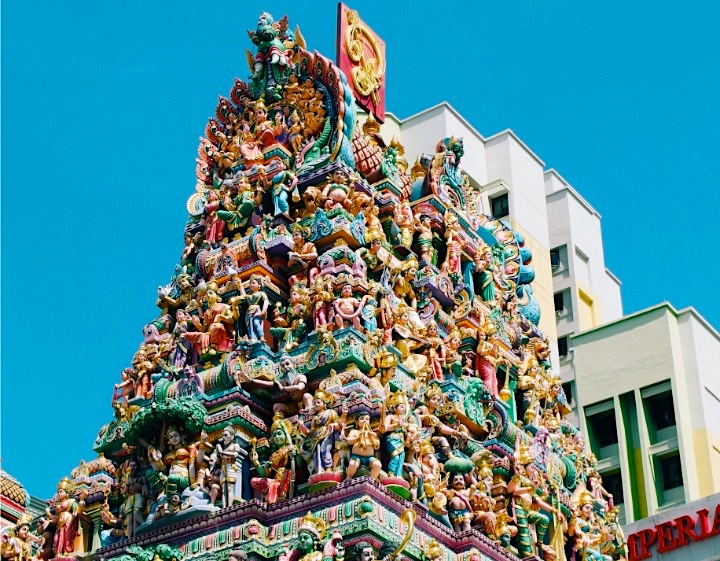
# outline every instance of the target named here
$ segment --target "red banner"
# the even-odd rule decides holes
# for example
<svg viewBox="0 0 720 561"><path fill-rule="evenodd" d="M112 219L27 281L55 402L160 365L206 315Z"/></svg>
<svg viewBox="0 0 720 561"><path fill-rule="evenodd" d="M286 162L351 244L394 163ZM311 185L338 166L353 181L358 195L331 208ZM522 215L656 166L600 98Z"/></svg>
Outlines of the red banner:
<svg viewBox="0 0 720 561"><path fill-rule="evenodd" d="M358 12L347 7L342 3L338 3L337 64L346 76L356 98L358 105L369 113L373 113L379 122L384 122L385 112L385 91L386 69L385 44L359 17Z"/></svg>

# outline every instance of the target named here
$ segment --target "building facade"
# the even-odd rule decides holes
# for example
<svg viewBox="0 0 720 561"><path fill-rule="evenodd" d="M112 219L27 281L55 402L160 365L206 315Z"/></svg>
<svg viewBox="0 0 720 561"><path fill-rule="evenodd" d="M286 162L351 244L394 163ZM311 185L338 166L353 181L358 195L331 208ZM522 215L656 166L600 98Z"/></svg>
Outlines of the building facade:
<svg viewBox="0 0 720 561"><path fill-rule="evenodd" d="M605 487L615 496L615 503L621 506L622 520L629 522L720 492L720 384L715 357L720 350L720 335L692 308L678 311L666 302L576 335L572 339L572 361L579 399L580 424L598 461Z"/></svg>

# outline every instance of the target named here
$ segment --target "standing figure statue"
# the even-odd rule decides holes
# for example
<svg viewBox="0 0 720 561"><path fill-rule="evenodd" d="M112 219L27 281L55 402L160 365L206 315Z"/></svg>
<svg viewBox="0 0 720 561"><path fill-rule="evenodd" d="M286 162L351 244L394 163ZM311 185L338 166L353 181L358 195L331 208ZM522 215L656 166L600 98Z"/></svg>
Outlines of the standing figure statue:
<svg viewBox="0 0 720 561"><path fill-rule="evenodd" d="M352 286L349 284L344 284L341 290L341 297L336 300L333 304L335 315L335 319L336 327L339 329L349 324L357 330L362 332L361 319L361 314L363 310L363 301L357 298L352 295Z"/></svg>
<svg viewBox="0 0 720 561"><path fill-rule="evenodd" d="M246 301L248 306L245 315L245 325L247 338L252 342L265 342L264 329L264 320L267 315L267 311L269 304L269 300L266 294L261 290L262 282L262 276L254 273L249 280L250 294L246 293L244 287L240 284L240 296L232 298L235 305L242 300Z"/></svg>
<svg viewBox="0 0 720 561"><path fill-rule="evenodd" d="M420 251L420 260L423 265L434 265L435 257L435 250L433 247L433 235L430 216L423 214L414 216L414 228L418 233L418 244Z"/></svg>
<svg viewBox="0 0 720 561"><path fill-rule="evenodd" d="M375 430L370 427L370 414L366 411L362 411L357 416L356 427L349 432L345 438L346 441L351 448L350 453L350 460L346 472L347 479L352 479L360 466L369 468L370 473L370 477L377 479L383 466L380 461L375 455L380 446L380 440Z"/></svg>
<svg viewBox="0 0 720 561"><path fill-rule="evenodd" d="M278 172L273 176L268 185L271 192L274 208L273 216L289 213L288 194L292 193L293 202L296 202L300 200L297 184L298 180L295 174L286 169L285 163L281 160L277 160L277 166Z"/></svg>
<svg viewBox="0 0 720 561"><path fill-rule="evenodd" d="M331 470L333 466L333 457L334 445L337 438L339 426L339 420L336 411L331 409L334 399L332 395L319 389L314 395L313 402L313 414L309 424L304 420L304 414L300 413L300 422L298 426L300 433L304 436L303 445L303 453L312 459L313 473L318 474Z"/></svg>
<svg viewBox="0 0 720 561"><path fill-rule="evenodd" d="M540 508L552 513L558 513L558 509L549 505L535 493L537 487L528 477L526 467L535 462L526 445L520 445L515 455L514 469L515 473L507 487L508 492L512 494L518 533L518 551L520 557L526 557L534 554L534 545L532 541L532 535L529 528L529 524L533 524L535 528L536 544L542 544L549 525L549 516L540 512Z"/></svg>
<svg viewBox="0 0 720 561"><path fill-rule="evenodd" d="M496 372L496 368L500 361L498 354L498 348L489 338L494 330L494 324L488 322L478 330L478 344L476 358L476 370L485 387L490 393L493 398L498 399L498 384Z"/></svg>
<svg viewBox="0 0 720 561"><path fill-rule="evenodd" d="M41 525L44 531L48 531L50 527L54 524L54 531L52 535L52 549L53 557L66 557L72 554L82 553L80 544L81 538L78 534L79 518L81 511L81 504L73 497L74 485L70 479L64 477L57 486L56 503L53 511L50 507L46 508L47 519L43 518Z"/></svg>
<svg viewBox="0 0 720 561"><path fill-rule="evenodd" d="M470 530L473 517L473 512L472 505L470 501L470 492L467 488L465 477L462 473L456 472L450 474L450 479L451 487L448 492L449 500L447 504L448 516L455 532L460 532Z"/></svg>
<svg viewBox="0 0 720 561"><path fill-rule="evenodd" d="M121 493L126 498L121 508L125 535L130 539L134 538L137 528L145 521L144 514L146 503L146 498L149 494L148 481L146 475L140 471L140 464L137 458L133 457L125 462L121 483Z"/></svg>
<svg viewBox="0 0 720 561"><path fill-rule="evenodd" d="M240 445L236 442L237 438L236 430L230 424L223 429L220 441L216 444L215 448L210 458L211 465L219 465L221 473L220 482L222 493L222 503L223 507L231 506L235 500L235 487L238 480L238 475L237 460L240 453Z"/></svg>
<svg viewBox="0 0 720 561"><path fill-rule="evenodd" d="M222 239L225 225L225 222L219 217L218 212L220 208L220 203L217 191L210 189L207 195L207 201L204 208L205 218L205 238L210 243L211 247L215 247Z"/></svg>
<svg viewBox="0 0 720 561"><path fill-rule="evenodd" d="M400 230L400 236L401 244L409 249L412 244L413 236L415 229L415 221L409 201L406 198L396 209L394 218L397 225Z"/></svg>
<svg viewBox="0 0 720 561"><path fill-rule="evenodd" d="M383 429L385 433L385 447L388 454L388 462L387 469L388 475L395 477L402 477L406 453L405 449L406 445L406 437L409 431L415 428L415 436L417 436L417 426L409 424L409 409L406 396L401 392L397 392L389 395L386 401L386 412L383 425Z"/></svg>

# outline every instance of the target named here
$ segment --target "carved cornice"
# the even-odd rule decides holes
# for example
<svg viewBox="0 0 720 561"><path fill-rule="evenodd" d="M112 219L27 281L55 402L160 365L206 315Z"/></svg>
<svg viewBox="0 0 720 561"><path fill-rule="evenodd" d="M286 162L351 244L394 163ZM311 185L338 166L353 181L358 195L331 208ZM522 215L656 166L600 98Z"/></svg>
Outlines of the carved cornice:
<svg viewBox="0 0 720 561"><path fill-rule="evenodd" d="M271 505L255 499L191 519L186 519L175 524L142 534L135 538L98 550L97 559L110 559L121 554L131 545L144 547L161 543L176 545L213 532L241 525L252 519L269 526L302 516L310 510L316 512L351 500L367 496L380 506L397 513L409 507L417 512L415 527L457 554L475 548L492 559L514 561L518 558L476 530L457 534L445 525L430 516L424 505L407 501L390 492L378 482L365 476L346 481L333 488Z"/></svg>

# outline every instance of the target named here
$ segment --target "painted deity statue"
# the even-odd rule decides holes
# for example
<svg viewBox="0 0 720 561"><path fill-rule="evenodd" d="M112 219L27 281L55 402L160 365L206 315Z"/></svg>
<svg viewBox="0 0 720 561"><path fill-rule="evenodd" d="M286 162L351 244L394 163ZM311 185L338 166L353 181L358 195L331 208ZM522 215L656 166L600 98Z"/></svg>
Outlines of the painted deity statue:
<svg viewBox="0 0 720 561"><path fill-rule="evenodd" d="M352 295L352 286L349 284L344 284L341 290L341 296L335 301L333 305L335 313L335 321L337 328L341 328L346 325L350 325L362 332L361 319L361 314L363 310L363 301L357 298Z"/></svg>
<svg viewBox="0 0 720 561"><path fill-rule="evenodd" d="M121 510L123 517L123 523L125 535L129 538L133 538L138 528L145 521L145 515L146 499L149 494L149 488L147 478L140 468L140 463L137 458L132 457L124 464L123 469L121 492L126 497Z"/></svg>
<svg viewBox="0 0 720 561"><path fill-rule="evenodd" d="M433 246L433 234L430 217L424 214L414 216L414 228L418 235L417 240L420 251L420 261L424 264L434 264L435 260L435 250Z"/></svg>
<svg viewBox="0 0 720 561"><path fill-rule="evenodd" d="M350 459L346 471L346 476L348 479L352 478L361 466L368 468L370 477L375 478L379 476L382 466L380 460L375 457L376 452L380 447L380 440L375 431L371 428L370 421L370 414L366 411L362 411L357 415L356 427L348 432L344 439L350 447Z"/></svg>
<svg viewBox="0 0 720 561"><path fill-rule="evenodd" d="M271 427L271 445L261 461L257 448L257 443L254 443L250 453L250 458L258 473L258 477L252 478L251 483L252 488L259 492L268 504L273 504L280 500L287 498L292 498L295 467L295 457L297 452L291 437L292 425L280 415L276 414Z"/></svg>
<svg viewBox="0 0 720 561"><path fill-rule="evenodd" d="M297 190L297 178L294 173L286 169L286 164L281 160L277 160L277 171L270 181L266 184L271 193L274 207L274 215L285 214L289 214L289 207L288 198L292 192L293 201L299 201L299 193Z"/></svg>
<svg viewBox="0 0 720 561"><path fill-rule="evenodd" d="M385 416L383 429L385 433L385 447L389 458L387 468L388 475L396 477L402 477L406 454L406 442L410 442L418 437L417 425L411 423L409 407L405 394L401 392L390 394L386 400L387 406L387 412Z"/></svg>
<svg viewBox="0 0 720 561"><path fill-rule="evenodd" d="M576 539L576 549L580 554L582 559L590 561L611 561L612 557L601 552L602 533L593 511L594 499L590 493L582 492L578 500L578 505L579 513L571 527L571 531L574 535Z"/></svg>
<svg viewBox="0 0 720 561"><path fill-rule="evenodd" d="M276 303L275 313L274 326L270 328L270 332L280 343L282 351L288 352L298 346L302 337L306 334L307 328L306 320L310 316L309 300L305 293L307 292L295 284L291 290L288 305L283 308L280 302Z"/></svg>
<svg viewBox="0 0 720 561"><path fill-rule="evenodd" d="M395 221L400 231L401 244L406 247L411 248L413 236L415 229L415 220L408 200L405 198L397 208L395 214Z"/></svg>
<svg viewBox="0 0 720 561"><path fill-rule="evenodd" d="M166 429L164 436L165 451L155 448L151 445L144 443L148 449L148 456L152 469L148 474L149 483L160 492L161 503L170 499L171 489L173 494L180 494L195 481L195 460L197 456L197 449L195 445L187 445L184 441L179 427L172 425Z"/></svg>
<svg viewBox="0 0 720 561"><path fill-rule="evenodd" d="M280 23L276 24L273 18L269 13L264 12L260 15L255 32L249 30L248 34L253 42L257 47L257 52L254 58L254 78L259 78L267 65L276 66L283 70L291 64L292 51L286 47L281 38L281 24L287 28L287 17L283 18L284 25ZM282 34L287 36L287 29Z"/></svg>
<svg viewBox="0 0 720 561"><path fill-rule="evenodd" d="M206 239L213 247L222 240L225 223L219 216L218 212L220 208L220 203L218 193L212 189L207 192L207 201L204 208L205 216L205 235Z"/></svg>
<svg viewBox="0 0 720 561"><path fill-rule="evenodd" d="M473 517L473 510L470 498L470 492L467 488L465 477L462 473L455 472L450 475L451 487L448 494L450 498L447 506L449 519L455 532L460 532L470 530Z"/></svg>
<svg viewBox="0 0 720 561"><path fill-rule="evenodd" d="M496 369L497 365L500 361L498 357L498 351L496 345L488 339L493 330L492 324L487 324L478 330L478 344L476 358L476 370L483 383L487 389L494 398L498 398L498 383L496 373Z"/></svg>
<svg viewBox="0 0 720 561"><path fill-rule="evenodd" d="M254 384L262 387L276 389L281 394L273 400L273 412L276 414L288 415L293 415L298 412L299 404L305 409L310 409L313 404L312 394L307 393L307 378L304 374L298 373L293 358L288 354L285 353L280 356L278 368L280 373L277 378L271 381L259 379L253 381Z"/></svg>
<svg viewBox="0 0 720 561"><path fill-rule="evenodd" d="M310 235L309 229L296 223L292 228L293 246L291 250L288 254L288 266L300 266L300 272L293 275L290 279L290 285L305 278L305 274L307 271L307 281L311 284L319 269L315 266L318 256L318 252L316 247L313 243L309 241Z"/></svg>
<svg viewBox="0 0 720 561"><path fill-rule="evenodd" d="M279 556L278 561L342 561L344 549L340 545L342 537L337 530L327 542L325 538L326 530L326 525L324 521L308 512L302 519L297 530L297 541L296 548L292 550L287 549Z"/></svg>
<svg viewBox="0 0 720 561"><path fill-rule="evenodd" d="M527 466L535 462L526 446L521 445L515 459L515 473L507 487L513 498L513 503L518 529L518 550L522 558L533 554L533 542L529 527L529 523L535 527L535 535L538 543L542 543L549 524L549 517L540 511L541 509L554 513L559 512L556 508L548 504L536 494L536 486L528 476Z"/></svg>
<svg viewBox="0 0 720 561"><path fill-rule="evenodd" d="M46 508L47 519L43 519L41 524L45 532L54 525L54 530L52 534L52 549L53 557L65 557L81 552L81 546L78 542L78 532L79 516L81 512L81 504L73 497L74 485L72 481L66 478L61 480L57 487L56 501L54 509Z"/></svg>
<svg viewBox="0 0 720 561"><path fill-rule="evenodd" d="M333 395L319 389L314 395L312 416L307 423L304 419L302 412L298 428L303 437L303 452L312 460L313 473L318 474L332 469L334 445L338 435L339 427L339 420L336 412L331 408L334 401Z"/></svg>
<svg viewBox="0 0 720 561"><path fill-rule="evenodd" d="M3 561L29 561L33 558L32 545L29 534L32 521L32 517L24 512L19 518L15 527L11 529L8 535L3 535L3 542L0 548Z"/></svg>
<svg viewBox="0 0 720 561"><path fill-rule="evenodd" d="M247 225L252 215L261 203L262 197L262 192L253 190L243 171L238 171L234 176L235 180L232 185L231 190L226 191L223 197L223 205L226 210L218 210L217 214L220 219L225 222L230 232L234 232Z"/></svg>
<svg viewBox="0 0 720 561"><path fill-rule="evenodd" d="M332 210L336 208L342 208L349 199L351 188L349 184L350 177L344 170L338 170L328 177L328 183L321 193L325 201L325 210Z"/></svg>
<svg viewBox="0 0 720 561"><path fill-rule="evenodd" d="M234 324L238 316L237 306L223 303L218 294L217 287L213 282L207 285L204 299L207 307L201 318L191 316L191 320L197 331L187 332L184 338L192 343L196 351L201 355L216 354L232 350L235 341Z"/></svg>
<svg viewBox="0 0 720 561"><path fill-rule="evenodd" d="M259 275L253 275L250 279L249 284L250 291L249 295L241 284L240 289L240 296L235 298L233 304L237 305L240 301L244 301L247 305L244 318L247 338L252 342L265 342L264 327L264 321L267 315L267 311L269 304L268 296L262 291L262 277Z"/></svg>
<svg viewBox="0 0 720 561"><path fill-rule="evenodd" d="M211 465L218 465L221 473L220 481L220 485L222 493L222 501L223 507L231 506L235 500L235 487L238 480L239 474L237 462L240 451L240 446L237 442L237 434L235 429L231 426L226 426L223 430L220 441L216 444L213 452L210 458Z"/></svg>

